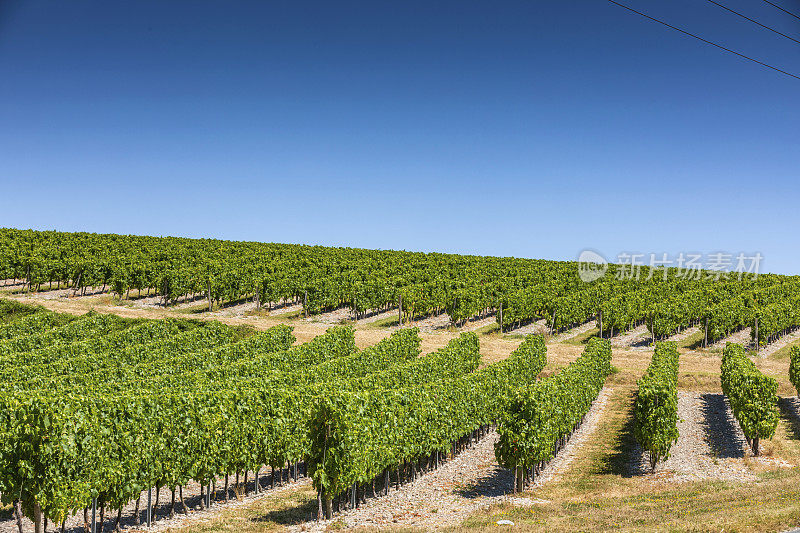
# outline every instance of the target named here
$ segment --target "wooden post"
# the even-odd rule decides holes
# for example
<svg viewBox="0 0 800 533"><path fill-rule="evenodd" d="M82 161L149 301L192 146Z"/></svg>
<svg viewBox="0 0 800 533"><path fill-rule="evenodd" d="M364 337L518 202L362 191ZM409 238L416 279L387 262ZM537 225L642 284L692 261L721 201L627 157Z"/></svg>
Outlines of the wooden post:
<svg viewBox="0 0 800 533"><path fill-rule="evenodd" d="M333 508L332 503L332 499L329 495L325 495L324 501L325 507L325 517L328 519L332 518Z"/></svg>
<svg viewBox="0 0 800 533"><path fill-rule="evenodd" d="M703 348L707 348L708 338L708 317L705 317L704 333Z"/></svg>
<svg viewBox="0 0 800 533"><path fill-rule="evenodd" d="M603 336L603 328L602 315L602 311L601 309L598 313L599 329L599 336L602 340Z"/></svg>
<svg viewBox="0 0 800 533"><path fill-rule="evenodd" d="M72 293L72 297L75 297L79 286L82 275L82 271L81 270L78 277L74 288Z"/></svg>
<svg viewBox="0 0 800 533"><path fill-rule="evenodd" d="M256 298L256 310L260 310L261 306L260 295L260 287L257 287L255 296Z"/></svg>
<svg viewBox="0 0 800 533"><path fill-rule="evenodd" d="M91 533L97 533L96 522L97 503L97 499L93 497L92 504L92 510L91 529ZM148 528L150 524L149 513L148 515L147 522Z"/></svg>
<svg viewBox="0 0 800 533"><path fill-rule="evenodd" d="M307 301L307 291L308 290L304 291L304 298L303 305L305 318L308 318Z"/></svg>
<svg viewBox="0 0 800 533"><path fill-rule="evenodd" d="M499 309L499 316L500 332L502 335L503 331L503 304L504 303L500 302Z"/></svg>
<svg viewBox="0 0 800 533"><path fill-rule="evenodd" d="M147 527L150 528L152 521L152 488L148 488L148 493L147 506L146 519ZM92 532L95 533L97 532Z"/></svg>
<svg viewBox="0 0 800 533"><path fill-rule="evenodd" d="M208 311L211 312L212 310L211 288L210 278L208 281L207 291L208 305Z"/></svg>
<svg viewBox="0 0 800 533"><path fill-rule="evenodd" d="M758 322L758 317L756 317L755 320L755 332L754 332L756 355L758 355L759 351L759 344L760 346L759 339L758 329L759 325Z"/></svg>
<svg viewBox="0 0 800 533"><path fill-rule="evenodd" d="M398 313L398 323L399 327L402 327L402 315L403 311L402 302L402 295L399 296Z"/></svg>
<svg viewBox="0 0 800 533"><path fill-rule="evenodd" d="M656 338L654 328L654 319L655 318L651 317L651 321L650 325L652 337L652 343L654 347L656 340Z"/></svg>
<svg viewBox="0 0 800 533"><path fill-rule="evenodd" d="M43 533L43 514L40 506L38 502L34 502L34 521L35 533Z"/></svg>

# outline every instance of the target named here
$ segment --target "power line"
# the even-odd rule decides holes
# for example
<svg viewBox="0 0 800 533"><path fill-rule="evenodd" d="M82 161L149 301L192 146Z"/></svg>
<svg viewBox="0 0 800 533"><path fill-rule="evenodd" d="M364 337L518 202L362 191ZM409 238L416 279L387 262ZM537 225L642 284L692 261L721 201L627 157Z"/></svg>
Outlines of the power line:
<svg viewBox="0 0 800 533"><path fill-rule="evenodd" d="M759 26L800 44L800 40L783 33L768 26L757 21L722 4L721 4L714 0L706 0L709 2L753 23Z"/></svg>
<svg viewBox="0 0 800 533"><path fill-rule="evenodd" d="M763 1L769 4L783 12L800 20L800 16L797 15L772 2L768 0Z"/></svg>
<svg viewBox="0 0 800 533"><path fill-rule="evenodd" d="M791 73L763 62L748 56L725 47L721 45L679 28L661 20L657 19L614 0L607 0L618 6L628 10L646 18L675 30L686 35L690 36L703 42L758 64L789 76L800 80L800 76Z"/></svg>

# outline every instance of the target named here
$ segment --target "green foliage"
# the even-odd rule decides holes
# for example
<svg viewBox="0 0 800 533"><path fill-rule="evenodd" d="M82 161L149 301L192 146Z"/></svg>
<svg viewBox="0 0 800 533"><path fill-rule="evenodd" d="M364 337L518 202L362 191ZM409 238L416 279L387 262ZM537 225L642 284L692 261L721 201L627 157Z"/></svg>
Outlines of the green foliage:
<svg viewBox="0 0 800 533"><path fill-rule="evenodd" d="M724 349L721 367L721 379L723 392L728 397L733 413L741 428L748 440L771 438L774 434L779 419L777 389L777 381L773 378L766 376L757 369L755 365L748 357L743 347L738 344L728 343Z"/></svg>
<svg viewBox="0 0 800 533"><path fill-rule="evenodd" d="M73 332L77 341L50 345L28 352L15 352L0 360L0 375L13 376L0 392L0 491L7 502L19 496L26 514L32 516L34 501L40 505L46 517L57 522L97 497L114 507L122 506L146 487L182 485L192 479L204 482L215 476L269 464L280 467L310 454L307 424L315 400L365 376L418 360L420 340L416 329L403 329L363 352L357 352L351 327L335 327L308 343L293 347L292 327L280 326L241 339L236 329L215 322L171 321L141 321L121 330L108 332L91 316L68 322L90 328L95 334ZM57 338L67 340L62 326L48 331ZM464 340L455 343L461 350L478 345ZM21 361L38 361L33 365L22 365Z"/></svg>
<svg viewBox="0 0 800 533"><path fill-rule="evenodd" d="M635 427L634 434L641 447L649 452L651 465L653 469L658 461L669 457L669 450L678 437L677 394L677 386L679 359L676 342L657 342L651 362L645 374L638 382L638 388L634 408Z"/></svg>
<svg viewBox="0 0 800 533"><path fill-rule="evenodd" d="M790 357L789 378L791 383L798 392L800 396L800 346L792 346L790 350Z"/></svg>
<svg viewBox="0 0 800 533"><path fill-rule="evenodd" d="M592 339L580 357L556 375L540 381L511 389L505 397L499 419L499 439L495 446L495 454L499 463L506 468L529 468L542 461L548 460L553 457L557 441L571 432L589 410L611 371L611 349L608 340Z"/></svg>
<svg viewBox="0 0 800 533"><path fill-rule="evenodd" d="M521 386L535 379L546 362L545 346L541 336L531 336L507 359L475 372L459 365L460 371L467 370L461 377L437 375L419 375L415 384L405 383L405 388L391 388L342 392L322 396L316 401L311 418L311 445L308 467L316 488L329 496L339 494L354 483L364 483L387 469L428 456L433 452L447 450L452 441L488 423L498 415L501 396L511 388ZM477 336L466 333L439 352L440 361L447 352L457 355L450 360L474 361L478 350Z"/></svg>

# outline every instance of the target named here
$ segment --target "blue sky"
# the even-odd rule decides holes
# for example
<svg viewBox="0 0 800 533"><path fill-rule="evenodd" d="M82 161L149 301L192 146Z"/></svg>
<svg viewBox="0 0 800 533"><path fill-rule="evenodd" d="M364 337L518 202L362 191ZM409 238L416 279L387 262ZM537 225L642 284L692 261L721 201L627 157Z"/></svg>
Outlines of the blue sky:
<svg viewBox="0 0 800 533"><path fill-rule="evenodd" d="M18 2L2 0L0 10L0 226L236 239L568 259L587 246L612 256L621 251L662 252L701 251L762 252L766 270L800 274L796 216L800 187L800 81L748 62L643 19L604 0L497 2ZM702 0L625 0L629 5L800 76L800 46ZM758 0L723 0L726 5L800 39L800 21ZM776 0L788 9L800 10L794 1Z"/></svg>

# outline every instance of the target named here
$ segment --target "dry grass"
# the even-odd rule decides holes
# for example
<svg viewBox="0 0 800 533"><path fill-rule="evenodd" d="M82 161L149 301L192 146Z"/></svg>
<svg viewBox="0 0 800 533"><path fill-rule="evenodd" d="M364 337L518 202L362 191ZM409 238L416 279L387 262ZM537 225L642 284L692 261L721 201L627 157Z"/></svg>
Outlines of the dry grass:
<svg viewBox="0 0 800 533"><path fill-rule="evenodd" d="M495 521L506 518L516 523L516 529L528 531L724 531L772 531L786 529L800 523L800 473L796 467L790 469L767 466L743 458L758 475L758 482L742 483L712 481L669 484L655 481L645 476L630 476L626 467L633 444L630 421L634 387L617 387L592 442L583 448L566 475L550 484L530 492L528 496L548 502L530 507L496 506L474 514L457 531L496 529ZM797 439L800 421L792 419L784 412L775 439L766 443L765 453L795 461L800 455Z"/></svg>

